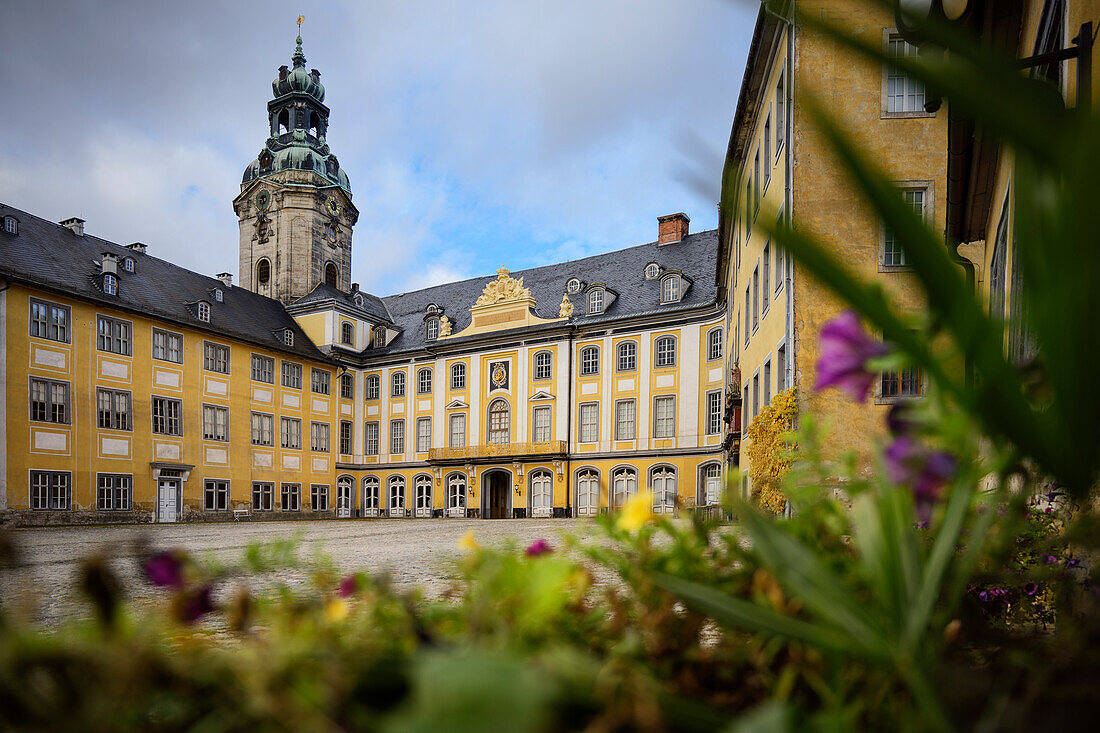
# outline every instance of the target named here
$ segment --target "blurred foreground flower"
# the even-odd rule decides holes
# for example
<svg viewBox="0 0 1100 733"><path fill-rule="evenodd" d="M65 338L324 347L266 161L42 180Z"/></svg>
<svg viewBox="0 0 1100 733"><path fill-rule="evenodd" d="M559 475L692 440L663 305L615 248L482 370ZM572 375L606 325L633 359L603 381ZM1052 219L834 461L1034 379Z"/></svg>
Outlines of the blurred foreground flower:
<svg viewBox="0 0 1100 733"><path fill-rule="evenodd" d="M545 554L551 553L553 550L549 543L544 539L538 539L525 549L526 555L530 557L536 557Z"/></svg>
<svg viewBox="0 0 1100 733"><path fill-rule="evenodd" d="M955 460L950 454L943 452L933 452L911 437L901 436L889 445L884 453L887 473L893 482L909 486L913 492L918 516L925 522L929 520L932 506L940 497L940 491L955 472Z"/></svg>
<svg viewBox="0 0 1100 733"><path fill-rule="evenodd" d="M820 355L816 365L817 375L815 390L819 391L835 386L857 402L862 402L866 398L875 376L866 366L868 360L889 353L890 347L865 333L855 312L847 309L823 326L820 333Z"/></svg>
<svg viewBox="0 0 1100 733"><path fill-rule="evenodd" d="M352 597L358 588L358 579L356 575L352 574L343 578L340 582L338 588L338 595L343 598Z"/></svg>
<svg viewBox="0 0 1100 733"><path fill-rule="evenodd" d="M647 491L633 495L625 502L620 511L617 521L617 527L629 531L634 531L656 518L652 508L653 500L653 494Z"/></svg>
<svg viewBox="0 0 1100 733"><path fill-rule="evenodd" d="M177 620L186 624L193 624L206 614L215 610L212 596L213 592L213 586L208 584L193 588L179 593L173 601L174 614Z"/></svg>
<svg viewBox="0 0 1100 733"><path fill-rule="evenodd" d="M459 548L471 552L481 549L481 545L476 541L474 530L469 530L459 539L458 544Z"/></svg>
<svg viewBox="0 0 1100 733"><path fill-rule="evenodd" d="M147 578L152 585L158 586L183 587L183 569L186 556L181 550L167 550L152 556L145 560L144 567Z"/></svg>
<svg viewBox="0 0 1100 733"><path fill-rule="evenodd" d="M331 623L335 623L340 621L347 617L350 608L348 602L342 598L328 600L324 607L324 615L327 621Z"/></svg>

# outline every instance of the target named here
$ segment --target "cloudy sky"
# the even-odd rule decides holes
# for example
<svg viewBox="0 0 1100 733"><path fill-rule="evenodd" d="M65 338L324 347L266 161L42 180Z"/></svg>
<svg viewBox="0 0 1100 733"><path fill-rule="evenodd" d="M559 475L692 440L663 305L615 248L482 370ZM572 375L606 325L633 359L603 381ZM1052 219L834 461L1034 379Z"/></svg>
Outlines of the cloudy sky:
<svg viewBox="0 0 1100 733"><path fill-rule="evenodd" d="M386 294L493 271L503 263L513 270L654 241L657 216L683 210L692 218L692 231L715 227L720 171L755 15L751 3L733 0L533 0L318 2L66 2L17 0L6 4L0 35L5 73L3 145L0 149L0 200L52 220L81 216L89 232L121 243L143 241L158 256L202 272L237 271L238 227L230 202L239 190L241 174L266 139L266 106L277 67L290 63L299 12L307 16L302 31L308 68L320 69L331 114L328 142L348 173L360 218L354 233L353 278L369 291Z"/></svg>

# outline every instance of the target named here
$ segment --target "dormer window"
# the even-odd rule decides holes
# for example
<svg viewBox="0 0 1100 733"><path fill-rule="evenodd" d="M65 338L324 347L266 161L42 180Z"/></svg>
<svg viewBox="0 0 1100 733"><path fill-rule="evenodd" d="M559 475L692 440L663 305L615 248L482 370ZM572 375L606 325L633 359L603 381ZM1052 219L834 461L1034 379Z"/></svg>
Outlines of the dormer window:
<svg viewBox="0 0 1100 733"><path fill-rule="evenodd" d="M386 344L386 329L383 325L374 326L372 340L375 348L383 348Z"/></svg>
<svg viewBox="0 0 1100 733"><path fill-rule="evenodd" d="M200 321L206 322L210 322L210 305L203 301L197 302L196 308L197 316Z"/></svg>
<svg viewBox="0 0 1100 733"><path fill-rule="evenodd" d="M661 303L664 304L679 302L681 297L681 276L673 274L667 277L661 282Z"/></svg>
<svg viewBox="0 0 1100 733"><path fill-rule="evenodd" d="M282 334L282 340L284 345L290 347L294 346L294 332L290 329L285 329Z"/></svg>
<svg viewBox="0 0 1100 733"><path fill-rule="evenodd" d="M219 289L213 289L213 296L216 302L223 302L223 291Z"/></svg>
<svg viewBox="0 0 1100 733"><path fill-rule="evenodd" d="M133 273L135 270L135 260L130 257L125 257L123 260L123 269L127 272Z"/></svg>
<svg viewBox="0 0 1100 733"><path fill-rule="evenodd" d="M592 315L602 313L604 308L604 290L601 288L595 288L589 292L587 300L587 314Z"/></svg>
<svg viewBox="0 0 1100 733"><path fill-rule="evenodd" d="M115 296L117 295L118 287L118 281L116 276L109 273L103 274L103 290L105 294Z"/></svg>
<svg viewBox="0 0 1100 733"><path fill-rule="evenodd" d="M652 280L657 278L660 273L660 268L658 264L654 263L650 263L645 267L644 274L645 280Z"/></svg>
<svg viewBox="0 0 1100 733"><path fill-rule="evenodd" d="M360 294L356 294L354 297L354 301L357 307L362 307L364 303L364 297Z"/></svg>
<svg viewBox="0 0 1100 733"><path fill-rule="evenodd" d="M567 283L566 289L569 294L573 294L578 293L581 289L581 283L579 279L575 278L571 278Z"/></svg>
<svg viewBox="0 0 1100 733"><path fill-rule="evenodd" d="M349 322L343 322L341 326L341 340L342 344L352 346L354 345L354 325Z"/></svg>
<svg viewBox="0 0 1100 733"><path fill-rule="evenodd" d="M439 335L440 323L438 318L433 317L426 320L426 336L428 340L433 340L437 339Z"/></svg>
<svg viewBox="0 0 1100 733"><path fill-rule="evenodd" d="M9 234L13 235L18 234L18 220L12 216L5 216L3 219L4 231Z"/></svg>

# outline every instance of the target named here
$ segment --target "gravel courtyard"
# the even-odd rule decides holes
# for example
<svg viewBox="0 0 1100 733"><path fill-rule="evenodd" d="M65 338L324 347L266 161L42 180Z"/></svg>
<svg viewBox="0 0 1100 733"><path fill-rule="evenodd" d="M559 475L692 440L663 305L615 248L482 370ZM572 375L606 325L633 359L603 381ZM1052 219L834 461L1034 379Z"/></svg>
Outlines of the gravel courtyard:
<svg viewBox="0 0 1100 733"><path fill-rule="evenodd" d="M108 553L129 594L140 602L154 598L158 593L142 580L135 561L141 540L156 549L181 548L198 555L210 554L223 562L239 561L249 543L274 541L301 534L299 557L305 561L322 551L333 559L341 570L389 571L400 586L421 585L430 596L440 593L446 586L449 561L459 554L458 541L468 530L474 530L477 540L486 546L502 543L511 538L522 546L542 537L557 545L563 533L585 535L591 523L584 520L341 520L89 527L14 529L11 533L19 551L19 566L0 570L0 602L9 610L24 610L49 626L68 616L86 614L87 606L73 590L80 559L98 552ZM280 574L280 579L293 583L303 582L307 574L299 569ZM265 585L263 577L250 579L253 588Z"/></svg>

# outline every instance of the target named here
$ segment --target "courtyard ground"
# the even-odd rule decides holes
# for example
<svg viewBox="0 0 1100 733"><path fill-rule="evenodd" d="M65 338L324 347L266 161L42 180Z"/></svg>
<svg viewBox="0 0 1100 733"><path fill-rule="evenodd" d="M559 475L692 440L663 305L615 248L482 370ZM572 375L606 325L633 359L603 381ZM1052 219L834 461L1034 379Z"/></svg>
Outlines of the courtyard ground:
<svg viewBox="0 0 1100 733"><path fill-rule="evenodd" d="M299 559L307 560L322 552L330 556L341 571L389 572L400 587L421 586L429 596L437 595L447 587L450 563L460 552L457 541L470 529L482 545L496 545L513 539L521 548L542 537L557 546L563 533L585 535L592 524L585 520L341 520L121 526L40 528L11 530L19 552L18 566L0 569L0 601L7 610L25 614L49 626L65 618L87 613L88 607L74 589L80 559L100 552L107 555L130 596L140 603L151 601L160 594L142 578L137 562L141 542L155 549L180 548L199 556L210 555L223 563L238 562L249 544L300 536ZM246 580L257 591L279 579L293 585L305 582L307 573L301 568L280 572L277 578L253 577Z"/></svg>

